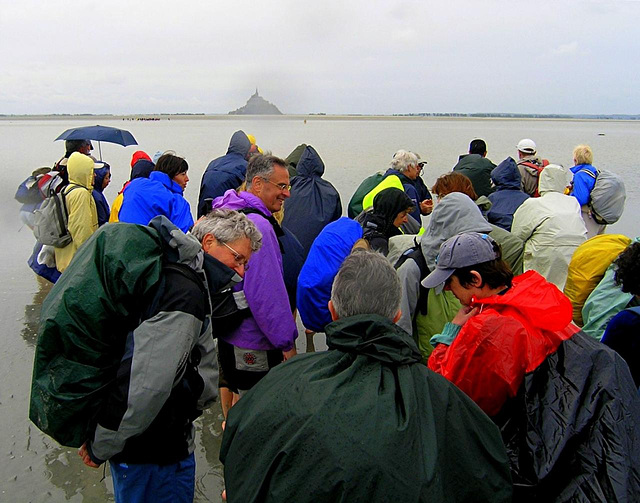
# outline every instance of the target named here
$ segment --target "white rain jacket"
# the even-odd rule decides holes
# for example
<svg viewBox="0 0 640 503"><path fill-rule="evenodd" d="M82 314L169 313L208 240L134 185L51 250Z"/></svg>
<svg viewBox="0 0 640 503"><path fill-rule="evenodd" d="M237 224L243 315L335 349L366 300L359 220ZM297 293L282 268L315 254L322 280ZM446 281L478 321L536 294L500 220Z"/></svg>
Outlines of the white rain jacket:
<svg viewBox="0 0 640 503"><path fill-rule="evenodd" d="M557 165L547 165L540 175L539 190L541 197L528 199L515 212L513 220L512 233L519 237L525 242L524 255L524 270L535 270L560 289L564 288L571 258L576 248L586 240L587 230L581 216L580 206L576 199L563 193L568 183L568 172L564 167Z"/></svg>

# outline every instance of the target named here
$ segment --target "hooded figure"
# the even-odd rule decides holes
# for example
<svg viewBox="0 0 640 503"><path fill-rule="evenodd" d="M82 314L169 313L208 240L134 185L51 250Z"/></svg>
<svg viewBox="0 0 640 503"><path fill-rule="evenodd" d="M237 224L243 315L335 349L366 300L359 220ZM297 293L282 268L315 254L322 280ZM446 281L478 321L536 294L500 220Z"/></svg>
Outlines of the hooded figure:
<svg viewBox="0 0 640 503"><path fill-rule="evenodd" d="M521 176L516 163L514 159L510 157L503 161L495 168L491 171L491 178L495 186L495 191L487 197L493 203L487 214L489 222L511 232L513 215L523 202L531 197L521 190Z"/></svg>
<svg viewBox="0 0 640 503"><path fill-rule="evenodd" d="M297 289L297 308L304 326L315 332L324 332L325 326L332 321L328 307L333 281L340 267L345 259L350 253L355 243L363 237L363 229L359 223L347 217L342 217L325 227L313 243L298 278Z"/></svg>
<svg viewBox="0 0 640 503"><path fill-rule="evenodd" d="M570 260L576 248L586 240L587 230L581 215L580 205L576 199L563 193L568 183L568 172L564 167L557 165L547 165L540 175L539 190L541 197L527 199L514 214L512 232L525 242L524 257L524 271L536 270L548 280L562 290L566 281Z"/></svg>
<svg viewBox="0 0 640 503"><path fill-rule="evenodd" d="M388 242L390 237L401 233L399 227L407 221L407 216L414 208L414 201L402 190L392 187L383 190L376 195L373 201L372 209L361 213L356 220L363 226L363 238L369 241L371 248L382 253L386 256L388 253Z"/></svg>
<svg viewBox="0 0 640 503"><path fill-rule="evenodd" d="M342 212L342 208L339 194L331 183L321 178L324 172L324 164L317 152L312 146L306 146L297 164L297 175L291 181L291 195L285 204L283 226L293 232L304 248L304 256L306 257L314 240L326 225L340 218Z"/></svg>
<svg viewBox="0 0 640 503"><path fill-rule="evenodd" d="M150 174L154 169L155 165L143 151L134 152L134 159L132 159L132 166L130 178L123 186L121 190L116 197L113 202L110 213L109 222L112 223L119 222L119 213L123 203L124 197L124 191L131 182L133 180L137 178L148 178ZM138 154L137 159L134 163L135 155Z"/></svg>
<svg viewBox="0 0 640 503"><path fill-rule="evenodd" d="M110 167L107 163L98 163L94 169L94 177L93 190L92 194L96 204L98 224L100 226L109 221L110 211L109 205L103 193L104 188L109 184L110 176L111 176ZM105 185L105 179L108 180Z"/></svg>
<svg viewBox="0 0 640 503"><path fill-rule="evenodd" d="M198 218L207 213L210 209L205 202L205 199L214 199L222 195L229 189L237 189L245 179L249 153L252 145L248 137L243 131L239 130L232 135L226 155L218 158L210 162L205 171L202 178L198 203Z"/></svg>
<svg viewBox="0 0 640 503"><path fill-rule="evenodd" d="M63 248L55 248L56 267L61 273L65 270L78 249L98 228L97 210L95 201L92 196L94 172L94 162L90 157L75 151L69 158L67 165L67 170L69 178L69 184L63 189L65 196L68 213L68 229L73 241Z"/></svg>

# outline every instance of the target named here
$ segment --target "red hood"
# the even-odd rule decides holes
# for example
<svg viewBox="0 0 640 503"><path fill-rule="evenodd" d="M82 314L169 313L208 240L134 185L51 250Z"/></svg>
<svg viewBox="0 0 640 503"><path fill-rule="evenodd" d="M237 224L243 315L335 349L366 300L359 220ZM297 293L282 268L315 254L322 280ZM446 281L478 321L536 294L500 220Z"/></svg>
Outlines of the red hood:
<svg viewBox="0 0 640 503"><path fill-rule="evenodd" d="M137 151L132 155L131 164L132 169L133 167L139 159L146 159L144 160L152 161L148 154L143 151Z"/></svg>
<svg viewBox="0 0 640 503"><path fill-rule="evenodd" d="M500 312L506 310L514 310L532 326L538 329L555 332L564 329L572 320L572 306L570 300L554 285L548 282L536 271L531 270L513 279L513 286L503 295L495 295L481 299L474 299L473 304L481 306L491 307Z"/></svg>

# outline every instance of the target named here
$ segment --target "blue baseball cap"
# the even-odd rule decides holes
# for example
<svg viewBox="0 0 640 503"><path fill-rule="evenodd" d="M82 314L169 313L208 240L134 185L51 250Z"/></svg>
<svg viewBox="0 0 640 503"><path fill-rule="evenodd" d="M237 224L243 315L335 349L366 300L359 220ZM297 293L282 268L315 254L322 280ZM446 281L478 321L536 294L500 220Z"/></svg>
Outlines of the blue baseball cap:
<svg viewBox="0 0 640 503"><path fill-rule="evenodd" d="M497 259L499 255L494 249L494 245L495 241L489 236L483 233L472 232L457 235L449 239L442 244L438 255L436 259L436 268L422 281L422 285L426 288L435 288L444 284L455 271L457 269L491 261Z"/></svg>

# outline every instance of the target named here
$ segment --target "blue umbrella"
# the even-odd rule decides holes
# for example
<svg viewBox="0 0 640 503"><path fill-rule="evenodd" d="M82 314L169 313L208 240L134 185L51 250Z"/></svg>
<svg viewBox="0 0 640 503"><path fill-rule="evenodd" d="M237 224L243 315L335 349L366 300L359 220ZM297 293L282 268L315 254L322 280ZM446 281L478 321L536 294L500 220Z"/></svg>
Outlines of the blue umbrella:
<svg viewBox="0 0 640 503"><path fill-rule="evenodd" d="M123 146L138 145L138 143L130 132L120 129L112 127L96 125L97 126L87 126L69 129L64 132L53 141L62 140L94 140L100 142L102 141L119 144ZM101 159L101 148L99 142L100 157Z"/></svg>

